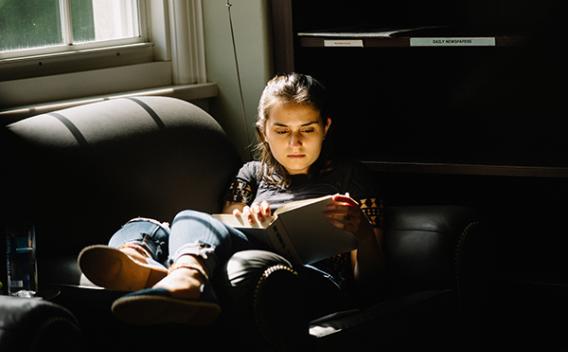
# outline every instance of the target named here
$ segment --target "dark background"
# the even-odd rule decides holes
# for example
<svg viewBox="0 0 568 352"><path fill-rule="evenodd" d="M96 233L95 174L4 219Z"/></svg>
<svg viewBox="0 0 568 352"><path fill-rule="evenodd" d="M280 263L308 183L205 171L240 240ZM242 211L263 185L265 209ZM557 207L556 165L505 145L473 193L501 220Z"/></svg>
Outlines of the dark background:
<svg viewBox="0 0 568 352"><path fill-rule="evenodd" d="M567 60L562 48L566 32L559 3L551 0L373 1L276 1L272 3L290 3L292 43L286 50L282 46L283 40L276 41L276 71L291 70L311 74L322 81L330 90L334 123L335 150L368 162L374 167L387 204L458 204L472 206L478 210L487 232L484 241L490 255L486 259L491 269L486 278L488 296L481 298L481 321L476 341L466 341L485 347L529 347L537 348L566 347L560 322L568 313L568 231L566 225L568 190L568 138L563 127L566 114L565 89ZM439 47L435 48L391 47L343 48L303 47L296 33L341 28L365 30L414 27L427 25L446 26L448 32L433 36L513 36L521 38L517 45L490 47ZM426 171L419 163L439 163L456 167ZM273 18L277 37L286 38L278 29L279 23L287 23L277 13ZM505 167L499 175L483 168L484 164ZM415 164L407 168L388 168L388 162ZM536 172L515 173L515 166L537 168ZM458 168L465 163L475 167L468 170Z"/></svg>
<svg viewBox="0 0 568 352"><path fill-rule="evenodd" d="M295 33L335 28L364 29L401 28L435 25L447 26L447 30L438 32L438 36L469 35L513 35L522 37L522 43L513 47L379 48L323 48L301 47L296 36L294 62L296 71L307 72L322 80L331 91L331 100L334 104L335 132L343 143L341 151L366 160L381 160L558 166L568 166L567 148L568 144L563 132L563 117L566 113L563 94L566 55L561 52L563 38L560 12L551 1L406 1L350 1L348 6L338 1L293 1L293 20Z"/></svg>

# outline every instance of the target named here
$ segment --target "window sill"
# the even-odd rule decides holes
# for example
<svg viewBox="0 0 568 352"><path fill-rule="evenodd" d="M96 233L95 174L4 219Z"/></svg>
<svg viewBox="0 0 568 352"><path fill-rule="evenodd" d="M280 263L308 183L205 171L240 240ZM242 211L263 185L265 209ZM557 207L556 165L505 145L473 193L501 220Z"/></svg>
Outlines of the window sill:
<svg viewBox="0 0 568 352"><path fill-rule="evenodd" d="M218 87L216 83L202 83L200 84L174 85L169 85L139 90L125 91L116 93L72 99L55 101L39 104L26 105L0 110L0 125L5 125L28 117L53 111L89 103L126 97L147 96L166 96L173 97L188 101L192 101L210 98L217 96L218 92Z"/></svg>
<svg viewBox="0 0 568 352"><path fill-rule="evenodd" d="M3 81L38 77L84 71L129 65L152 62L154 55L154 44L148 42L138 43L112 46L101 48L90 48L84 46L80 49L73 46L69 46L67 51L37 54L37 55L20 56L12 58L8 57L6 53L0 53L0 75Z"/></svg>
<svg viewBox="0 0 568 352"><path fill-rule="evenodd" d="M153 62L94 70L14 80L0 82L0 110L21 106L64 100L118 93L123 92L172 85L172 74L171 61L157 61Z"/></svg>

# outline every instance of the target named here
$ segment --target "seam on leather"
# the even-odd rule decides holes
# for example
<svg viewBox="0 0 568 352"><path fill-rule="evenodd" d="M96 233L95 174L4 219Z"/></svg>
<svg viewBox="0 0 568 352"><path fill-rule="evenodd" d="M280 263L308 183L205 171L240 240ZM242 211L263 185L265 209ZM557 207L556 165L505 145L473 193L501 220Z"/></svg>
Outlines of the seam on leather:
<svg viewBox="0 0 568 352"><path fill-rule="evenodd" d="M299 276L298 272L288 266L281 264L276 264L266 269L261 275L255 287L253 295L253 311L255 323L266 338L266 332L268 329L265 322L262 318L260 312L256 309L258 302L260 289L272 274L278 271L284 270L294 275L295 276Z"/></svg>
<svg viewBox="0 0 568 352"><path fill-rule="evenodd" d="M471 234L477 227L481 223L478 221L472 221L466 226L458 238L456 244L456 248L454 257L454 261L456 284L457 300L461 302L462 295L461 288L461 279L462 281L461 272L463 266L463 262L464 244L471 235Z"/></svg>
<svg viewBox="0 0 568 352"><path fill-rule="evenodd" d="M414 228L392 228L388 229L389 232L398 231L418 231L422 232L441 233L450 233L453 231L449 230L430 229Z"/></svg>
<svg viewBox="0 0 568 352"><path fill-rule="evenodd" d="M160 129L164 129L166 127L164 123L157 113L147 104L138 98L132 97L125 98L134 102L144 109L154 121Z"/></svg>
<svg viewBox="0 0 568 352"><path fill-rule="evenodd" d="M53 112L46 114L54 117L62 123L69 131L73 136L79 145L83 147L89 147L89 143L83 134L76 125L72 122L65 116L58 112Z"/></svg>
<svg viewBox="0 0 568 352"><path fill-rule="evenodd" d="M77 324L68 318L62 317L54 317L47 320L41 324L32 338L30 345L30 351L39 351L43 346L39 345L43 341L45 332L55 324L62 323L67 326L71 330L67 333L71 333L71 331L79 336L81 335L81 331Z"/></svg>

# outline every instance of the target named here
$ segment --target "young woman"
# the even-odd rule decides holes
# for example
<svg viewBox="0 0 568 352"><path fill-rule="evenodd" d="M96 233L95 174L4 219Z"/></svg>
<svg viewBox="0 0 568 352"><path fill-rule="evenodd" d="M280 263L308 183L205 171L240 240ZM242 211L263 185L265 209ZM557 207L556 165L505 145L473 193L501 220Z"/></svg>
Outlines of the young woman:
<svg viewBox="0 0 568 352"><path fill-rule="evenodd" d="M301 274L303 269L332 281L337 288L349 291L373 288L380 280L383 264L381 221L381 205L372 177L360 163L334 160L327 153L326 138L332 125L332 119L328 115L325 89L317 80L307 75L293 73L276 76L268 82L260 98L257 123L259 160L245 163L228 189L224 211L251 223L268 221L274 209L289 201L312 198L330 194L334 195L325 212L331 224L356 236L359 245L356 250L298 269ZM266 248L244 232L223 224L207 214L185 209L174 218L171 227L151 219L139 218L131 220L112 236L108 246L96 245L83 249L78 257L79 266L86 277L99 286L116 290L133 291L115 301L112 307L113 313L123 320L136 324L183 323L203 325L213 322L221 311L210 283L217 269L236 253L247 250Z"/></svg>

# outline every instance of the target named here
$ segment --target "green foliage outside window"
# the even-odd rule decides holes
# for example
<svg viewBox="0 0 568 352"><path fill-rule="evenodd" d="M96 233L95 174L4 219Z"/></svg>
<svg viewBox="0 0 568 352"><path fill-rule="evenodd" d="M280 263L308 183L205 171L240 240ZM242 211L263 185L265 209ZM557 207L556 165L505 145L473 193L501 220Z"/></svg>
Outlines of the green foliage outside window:
<svg viewBox="0 0 568 352"><path fill-rule="evenodd" d="M95 39L94 23L93 14L92 0L71 0L71 8L73 23L73 36L75 41L83 42L90 41Z"/></svg>
<svg viewBox="0 0 568 352"><path fill-rule="evenodd" d="M0 50L10 50L63 44L62 26L58 0L0 0ZM92 0L71 0L71 6L73 22L73 34L76 41L88 41L94 39L94 28L92 4Z"/></svg>

